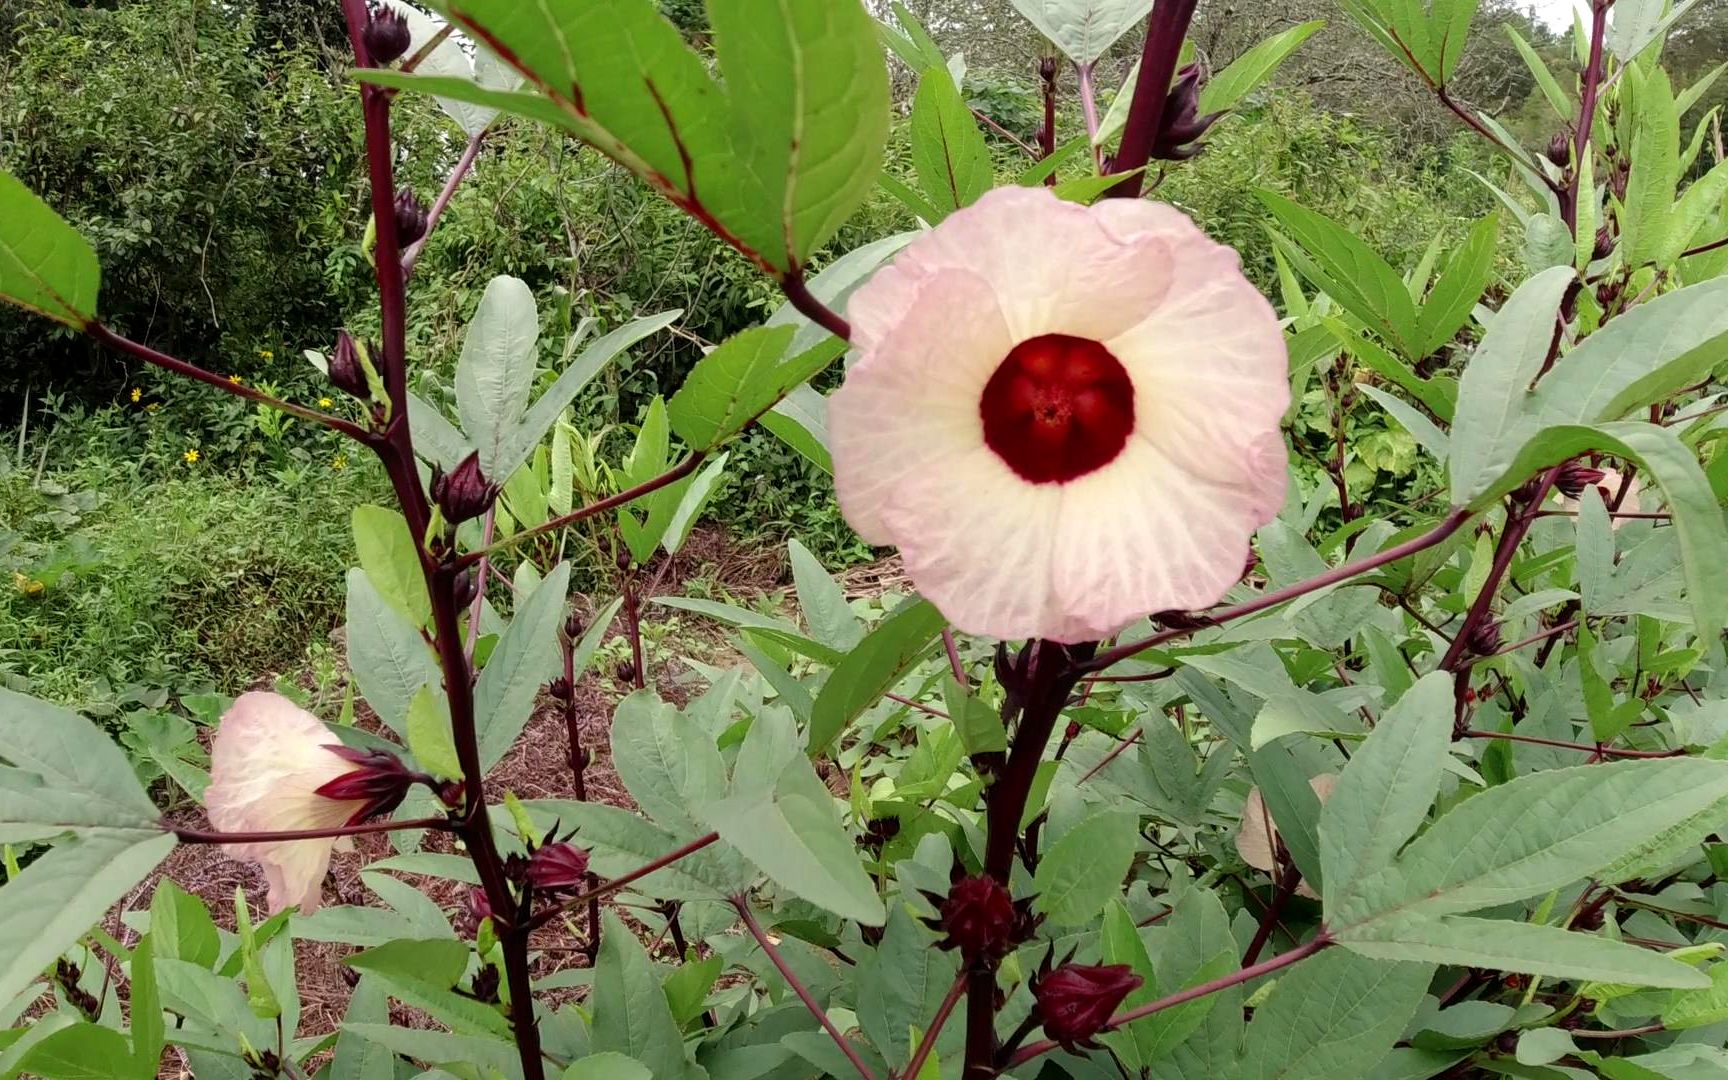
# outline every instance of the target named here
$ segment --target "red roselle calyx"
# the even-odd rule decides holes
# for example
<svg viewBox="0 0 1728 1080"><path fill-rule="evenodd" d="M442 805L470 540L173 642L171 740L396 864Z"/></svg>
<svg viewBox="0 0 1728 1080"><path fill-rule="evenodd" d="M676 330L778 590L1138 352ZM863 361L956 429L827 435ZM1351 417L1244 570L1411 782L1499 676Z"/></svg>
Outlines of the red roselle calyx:
<svg viewBox="0 0 1728 1080"><path fill-rule="evenodd" d="M379 66L387 65L399 58L406 52L411 42L411 30L405 17L401 12L390 6L380 4L374 6L362 31L362 40L371 62Z"/></svg>
<svg viewBox="0 0 1728 1080"><path fill-rule="evenodd" d="M417 782L431 783L431 778L412 771L394 754L380 749L363 750L342 746L329 746L328 750L358 767L318 787L314 794L339 801L359 801L363 804L346 823L352 825L389 813L401 804L410 788Z"/></svg>
<svg viewBox="0 0 1728 1080"><path fill-rule="evenodd" d="M549 891L556 891L582 888L586 883L590 856L585 850L567 842L556 842L539 847L530 858L525 879L534 888Z"/></svg>
<svg viewBox="0 0 1728 1080"><path fill-rule="evenodd" d="M479 585L478 568L471 568L456 577L453 583L453 596L456 606L460 608L469 606L478 595Z"/></svg>
<svg viewBox="0 0 1728 1080"><path fill-rule="evenodd" d="M411 189L405 187L397 193L394 203L394 213L398 246L405 249L424 237L430 224L428 212L415 196Z"/></svg>
<svg viewBox="0 0 1728 1080"><path fill-rule="evenodd" d="M1222 114L1214 113L1202 115L1198 113L1199 95L1201 87L1200 69L1197 64L1190 64L1180 70L1166 100L1159 131L1151 153L1152 158L1166 160L1187 160L1198 154L1202 148L1197 142Z"/></svg>
<svg viewBox="0 0 1728 1080"><path fill-rule="evenodd" d="M1095 1048L1094 1037L1104 1031L1107 1023L1126 997L1141 986L1144 980L1127 965L1090 966L1067 963L1052 971L1040 970L1031 980L1035 1012L1047 1036L1071 1052L1079 1048Z"/></svg>
<svg viewBox="0 0 1728 1080"><path fill-rule="evenodd" d="M1605 478L1606 474L1604 470L1573 462L1563 466L1557 475L1555 481L1555 488L1570 498L1580 498L1586 488L1600 484Z"/></svg>
<svg viewBox="0 0 1728 1080"><path fill-rule="evenodd" d="M370 398L370 392L364 368L359 355L359 347L346 329L339 331L335 349L327 362L327 371L332 384L345 393L363 401Z"/></svg>
<svg viewBox="0 0 1728 1080"><path fill-rule="evenodd" d="M547 693L556 700L568 701L572 694L571 682L560 675L547 684Z"/></svg>
<svg viewBox="0 0 1728 1080"><path fill-rule="evenodd" d="M1498 651L1502 643L1502 636L1499 621L1491 619L1487 619L1474 626L1470 632L1467 644L1473 654L1479 656L1490 656Z"/></svg>
<svg viewBox="0 0 1728 1080"><path fill-rule="evenodd" d="M946 934L937 947L947 950L958 949L967 964L993 963L1030 938L1039 920L1031 915L1029 900L1015 901L1005 886L987 874L962 878L953 883L947 898L927 893L925 897L939 908L939 916L926 924Z"/></svg>
<svg viewBox="0 0 1728 1080"><path fill-rule="evenodd" d="M447 523L455 525L480 516L490 508L497 496L498 488L486 479L480 469L477 451L462 460L452 472L447 475L435 469L430 484L430 493Z"/></svg>
<svg viewBox="0 0 1728 1080"><path fill-rule="evenodd" d="M1568 134L1562 131L1554 134L1551 138L1546 150L1547 159L1558 167L1565 168L1570 164L1572 148L1572 142Z"/></svg>

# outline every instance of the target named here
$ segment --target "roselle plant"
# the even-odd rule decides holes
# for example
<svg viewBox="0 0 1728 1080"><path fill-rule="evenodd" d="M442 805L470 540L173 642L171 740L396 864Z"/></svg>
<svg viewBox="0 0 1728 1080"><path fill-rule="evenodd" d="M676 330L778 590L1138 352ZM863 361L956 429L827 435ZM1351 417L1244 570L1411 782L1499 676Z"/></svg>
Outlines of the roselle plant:
<svg viewBox="0 0 1728 1080"><path fill-rule="evenodd" d="M1728 358L1728 167L1678 124L1702 88L1674 89L1662 68L1663 0L1599 0L1576 30L1578 72L1558 75L1525 49L1559 133L1536 153L1450 91L1475 6L1468 0L1348 0L1344 11L1505 159L1504 211L1414 270L1394 269L1344 225L1261 191L1282 283L1282 317L1181 210L1143 198L1316 28L1296 27L1213 73L1186 43L1193 0L1060 0L1016 5L1076 70L1085 132L1057 131L1063 62L1042 63L1046 124L1019 184L994 189L990 152L948 59L898 4L881 23L854 0L711 0L712 48L696 52L647 0L442 0L437 15L343 0L364 116L380 332L315 354L353 412L296 405L121 336L101 321L94 249L40 199L0 172L0 295L128 356L342 433L378 456L397 505L357 508L346 633L354 683L383 730L327 723L277 693L245 694L220 721L203 826L166 821L107 734L76 713L0 690L0 837L19 855L0 894L0 1001L16 1027L0 1041L0 1072L48 1077L155 1076L169 1047L199 1077L793 1078L1586 1076L1726 1076L1728 745L1722 362ZM788 306L710 351L671 397L651 403L629 457L612 467L565 409L610 359L678 318L675 311L572 337L538 396L535 301L521 280L493 280L466 335L449 403L406 353L413 263L502 111L563 130L639 176L782 287ZM846 517L867 540L898 548L915 594L851 601L805 548L790 546L800 621L707 601L652 602L654 560L676 550L718 482L728 442L758 421L833 474ZM1343 434L1315 490L1294 482L1281 422L1316 381L1336 406L1360 393L1405 428L1448 477L1387 521L1357 503ZM233 934L169 880L113 934L91 928L182 843L218 845L264 870L268 919L237 897ZM670 609L732 626L744 661L680 706L651 686L641 627ZM428 205L395 183L397 94L434 94L469 141L444 191ZM521 735L543 685L566 721L570 797L520 800L489 775ZM354 993L339 1030L301 1032L295 942L340 942ZM633 653L606 749L581 744L576 689L621 612ZM924 223L813 267L838 228L880 182ZM330 851L365 833L390 833L398 852L361 872L382 905L323 904ZM885 48L920 77L909 119L915 185L880 174L890 112ZM1108 109L1097 97L1104 51L1144 20L1143 57ZM609 555L621 595L573 604L568 554ZM592 801L586 773L606 751L636 808ZM391 872L462 882L454 914ZM1524 269L1505 279L1496 241L1515 219ZM827 400L809 383L839 362L846 374Z"/></svg>

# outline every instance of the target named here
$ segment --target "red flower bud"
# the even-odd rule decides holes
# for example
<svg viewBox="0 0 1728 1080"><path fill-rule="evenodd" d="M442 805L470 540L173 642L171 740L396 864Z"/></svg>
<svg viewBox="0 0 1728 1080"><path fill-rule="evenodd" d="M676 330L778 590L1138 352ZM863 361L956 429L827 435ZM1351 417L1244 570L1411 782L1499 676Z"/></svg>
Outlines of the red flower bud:
<svg viewBox="0 0 1728 1080"><path fill-rule="evenodd" d="M571 698L572 692L571 682L562 676L553 679L547 686L547 693L556 700L567 701Z"/></svg>
<svg viewBox="0 0 1728 1080"><path fill-rule="evenodd" d="M1499 621L1489 619L1478 623L1470 632L1467 643L1471 653L1477 656L1488 656L1497 652L1502 644L1502 636Z"/></svg>
<svg viewBox="0 0 1728 1080"><path fill-rule="evenodd" d="M636 668L633 662L629 660L619 662L615 669L615 676L621 682L631 683L635 681L637 674Z"/></svg>
<svg viewBox="0 0 1728 1080"><path fill-rule="evenodd" d="M587 851L566 842L557 842L542 846L533 853L526 872L527 881L532 887L548 891L554 891L580 888L586 884L589 859Z"/></svg>
<svg viewBox="0 0 1728 1080"><path fill-rule="evenodd" d="M1556 476L1555 487L1565 495L1574 499L1579 498L1587 487L1600 484L1605 478L1606 474L1604 470L1573 462L1564 465Z"/></svg>
<svg viewBox="0 0 1728 1080"><path fill-rule="evenodd" d="M328 746L329 751L358 767L316 788L314 794L339 801L357 801L363 803L348 820L347 824L352 825L390 812L400 805L413 784L426 778L409 770L399 757L382 749L361 750L342 746Z"/></svg>
<svg viewBox="0 0 1728 1080"><path fill-rule="evenodd" d="M579 614L572 612L567 615L562 628L563 634L567 641L575 641L581 637L585 628L583 619Z"/></svg>
<svg viewBox="0 0 1728 1080"><path fill-rule="evenodd" d="M406 52L411 42L411 32L405 16L393 7L378 4L371 12L367 23L362 32L362 40L371 63L380 66L388 65Z"/></svg>
<svg viewBox="0 0 1728 1080"><path fill-rule="evenodd" d="M483 515L492 506L499 489L484 477L480 469L477 451L465 457L449 475L434 470L430 486L431 497L438 506L447 522L457 524Z"/></svg>
<svg viewBox="0 0 1728 1080"><path fill-rule="evenodd" d="M478 568L470 568L469 570L458 575L453 582L453 596L456 606L460 608L469 606L478 595L479 585Z"/></svg>
<svg viewBox="0 0 1728 1080"><path fill-rule="evenodd" d="M947 898L930 898L939 905L940 916L930 925L945 932L945 937L937 944L944 950L958 949L968 964L980 960L995 960L1007 954L1016 945L1023 912L1017 906L1006 888L988 874L963 878L953 884Z"/></svg>
<svg viewBox="0 0 1728 1080"><path fill-rule="evenodd" d="M1567 133L1562 131L1554 133L1546 149L1546 156L1556 167L1565 168L1571 163L1572 143Z"/></svg>
<svg viewBox="0 0 1728 1080"><path fill-rule="evenodd" d="M1076 1047L1092 1045L1091 1039L1105 1030L1105 1025L1127 996L1142 985L1143 981L1128 965L1087 966L1069 963L1049 972L1039 972L1032 981L1036 1013L1047 1036L1072 1052Z"/></svg>
<svg viewBox="0 0 1728 1080"><path fill-rule="evenodd" d="M1166 99L1160 126L1151 154L1152 158L1166 160L1186 160L1198 154L1201 147L1196 143L1222 114L1216 113L1202 115L1197 112L1201 85L1200 70L1198 64L1189 64L1181 70Z"/></svg>
<svg viewBox="0 0 1728 1080"><path fill-rule="evenodd" d="M1607 225L1603 225L1596 230L1591 259L1598 260L1605 258L1614 250L1614 239Z"/></svg>
<svg viewBox="0 0 1728 1080"><path fill-rule="evenodd" d="M336 346L327 363L328 374L332 384L348 395L364 401L370 399L370 390L359 355L358 347L349 332L344 329L339 332Z"/></svg>
<svg viewBox="0 0 1728 1080"><path fill-rule="evenodd" d="M411 189L404 187L397 194L394 203L394 213L398 246L405 249L424 237L429 226L429 214L415 196Z"/></svg>

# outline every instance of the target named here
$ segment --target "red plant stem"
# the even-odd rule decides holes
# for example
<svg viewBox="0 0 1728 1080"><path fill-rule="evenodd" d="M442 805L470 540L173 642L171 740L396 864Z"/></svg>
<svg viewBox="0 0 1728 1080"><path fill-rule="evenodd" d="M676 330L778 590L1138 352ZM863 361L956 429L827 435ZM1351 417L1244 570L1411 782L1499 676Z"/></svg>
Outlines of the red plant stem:
<svg viewBox="0 0 1728 1080"><path fill-rule="evenodd" d="M400 65L400 70L404 73L411 73L433 53L453 33L454 25L447 23L428 39L416 52Z"/></svg>
<svg viewBox="0 0 1728 1080"><path fill-rule="evenodd" d="M1717 240L1688 249L1681 253L1680 258L1684 258L1705 253L1728 246L1728 235Z"/></svg>
<svg viewBox="0 0 1728 1080"><path fill-rule="evenodd" d="M745 896L731 897L731 903L738 912L750 933L795 993L859 1073L863 1080L877 1080L873 1072L854 1048L834 1025L825 1011L779 953L751 909Z"/></svg>
<svg viewBox="0 0 1728 1080"><path fill-rule="evenodd" d="M981 110L973 108L971 110L973 117L1007 140L1036 161L1040 159L1039 151L1025 142Z"/></svg>
<svg viewBox="0 0 1728 1080"><path fill-rule="evenodd" d="M951 671L956 681L964 688L970 686L962 659L959 653L955 636L951 627L945 626L942 631L941 636Z"/></svg>
<svg viewBox="0 0 1728 1080"><path fill-rule="evenodd" d="M1571 1029L1569 1033L1574 1038L1599 1039L1619 1039L1639 1037L1666 1031L1665 1025L1661 1023L1653 1023L1634 1028L1610 1030ZM1662 947L1673 948L1672 944L1662 943Z"/></svg>
<svg viewBox="0 0 1728 1080"><path fill-rule="evenodd" d="M382 342L381 371L395 418L406 414L406 305L405 282L394 212L395 191L393 169L394 152L390 132L390 96L380 88L363 84L360 88L362 102L371 202L376 237L375 272L379 295ZM369 18L363 0L341 0L357 62L364 67L374 67L361 34Z"/></svg>
<svg viewBox="0 0 1728 1080"><path fill-rule="evenodd" d="M1142 734L1142 729L1136 729L1129 737L1119 740L1115 746L1097 763L1076 781L1076 786L1083 785L1100 772L1119 756L1133 746L1137 744Z"/></svg>
<svg viewBox="0 0 1728 1080"><path fill-rule="evenodd" d="M636 690L644 689L646 684L645 659L641 632L640 601L637 576L633 572L626 582L624 592L624 608L627 632L632 652L633 672L632 682Z"/></svg>
<svg viewBox="0 0 1728 1080"><path fill-rule="evenodd" d="M586 779L588 755L582 744L575 695L576 670L574 657L576 642L566 640L562 644L563 679L569 692L561 703L564 716L567 739L567 761L572 774L575 798L580 802L588 802ZM590 896L587 905L588 925L587 954L591 964L596 960L601 938L601 923L598 897ZM598 876L590 872L587 878L588 891L592 892L599 883Z"/></svg>
<svg viewBox="0 0 1728 1080"><path fill-rule="evenodd" d="M1265 910L1253 938L1244 953L1242 963L1246 966L1254 964L1278 925L1280 916L1301 882L1301 874L1293 862L1286 863L1277 880L1272 901Z"/></svg>
<svg viewBox="0 0 1728 1080"><path fill-rule="evenodd" d="M691 474L701 463L705 456L702 452L690 455L677 465L658 476L617 494L594 502L529 529L525 529L481 549L467 553L456 560L454 564L457 569L464 569L492 555L529 539L553 532L595 515L624 505L676 482Z"/></svg>
<svg viewBox="0 0 1728 1080"><path fill-rule="evenodd" d="M353 836L422 829L453 830L455 826L450 819L443 817L378 821L321 829L249 832L230 832L203 830L174 826L166 826L179 840L186 843L209 844L271 843Z"/></svg>
<svg viewBox="0 0 1728 1080"><path fill-rule="evenodd" d="M1149 162L1163 123L1164 110L1183 44L1198 0L1165 0L1154 7L1148 18L1147 32L1138 75L1119 149L1112 164L1111 172L1129 174L1120 184L1105 193L1106 197L1138 197L1141 192L1144 168Z"/></svg>
<svg viewBox="0 0 1728 1080"><path fill-rule="evenodd" d="M429 241L433 230L446 210L456 191L475 163L485 137L485 130L472 136L469 140L462 156L448 178L429 211L426 233L403 254L403 274L410 275Z"/></svg>
<svg viewBox="0 0 1728 1080"><path fill-rule="evenodd" d="M1102 169L1102 148L1097 142L1099 126L1094 79L1094 63L1076 64L1079 91L1088 141L1094 160L1095 167Z"/></svg>
<svg viewBox="0 0 1728 1080"><path fill-rule="evenodd" d="M1562 208L1564 221L1570 231L1576 232L1577 203L1583 163L1589 151L1600 86L1605 66L1603 52L1608 10L1613 0L1593 0L1591 35L1589 58L1582 76L1583 80L1578 123L1576 129L1571 182Z"/></svg>
<svg viewBox="0 0 1728 1080"><path fill-rule="evenodd" d="M85 333L99 344L134 357L152 365L207 384L225 392L335 430L354 440L363 441L370 437L365 429L351 422L319 411L282 400L224 376L163 353L116 333L100 322L90 322L85 328Z"/></svg>
<svg viewBox="0 0 1728 1080"><path fill-rule="evenodd" d="M563 912L604 897L717 842L719 838L718 833L708 833L625 874L594 887L552 908L548 908L527 921L526 928L532 930L545 925Z"/></svg>
<svg viewBox="0 0 1728 1080"><path fill-rule="evenodd" d="M1227 975L1131 1009L1112 1017L1104 1026L1104 1031L1111 1031L1150 1015L1258 978L1292 965L1317 953L1334 943L1330 935L1323 928L1313 939L1297 948ZM1008 1061L1006 1068L1012 1069L1057 1048L1055 1041L1045 1040L1024 1047Z"/></svg>
<svg viewBox="0 0 1728 1080"><path fill-rule="evenodd" d="M885 693L883 697L917 710L931 716L943 719L951 719L947 712L895 693Z"/></svg>
<svg viewBox="0 0 1728 1080"><path fill-rule="evenodd" d="M1502 648L1486 656L1476 657L1468 662L1472 664L1513 652L1519 649L1571 631L1580 625L1580 620L1575 619L1545 630Z"/></svg>
<svg viewBox="0 0 1728 1080"><path fill-rule="evenodd" d="M851 341L851 326L841 315L830 308L810 292L801 272L792 272L783 277L780 282L783 291L794 308L808 318L844 341Z"/></svg>
<svg viewBox="0 0 1728 1080"><path fill-rule="evenodd" d="M1041 64L1040 70L1043 106L1043 120L1039 132L1039 160L1047 159L1054 154L1056 146L1056 133L1057 67L1054 59L1046 58ZM1056 187L1056 178L1053 171L1043 179L1046 187Z"/></svg>
<svg viewBox="0 0 1728 1080"><path fill-rule="evenodd" d="M1171 667L1148 673L1129 675L1098 675L1088 676L1085 681L1088 687L1098 683L1135 683L1157 681L1174 676L1178 672L1179 668Z"/></svg>
<svg viewBox="0 0 1728 1080"><path fill-rule="evenodd" d="M1219 625L1257 613L1428 549L1446 540L1472 516L1467 509L1458 508L1451 511L1427 533L1363 559L1349 562L1310 579L1264 593L1254 599L1210 614L1206 625ZM1081 665L1083 672L1097 672L1148 649L1190 635L1202 627L1171 628L1136 641L1127 642L1099 654Z"/></svg>
<svg viewBox="0 0 1728 1080"><path fill-rule="evenodd" d="M1544 473L1530 499L1517 511L1510 511L1501 535L1487 576L1438 666L1440 670L1457 671L1464 660L1473 630L1490 616L1496 594L1534 517L1534 512L1547 497L1561 466L1555 466Z"/></svg>
<svg viewBox="0 0 1728 1080"><path fill-rule="evenodd" d="M1468 730L1462 733L1466 738L1503 740L1623 758L1658 759L1685 756L1687 750L1681 749L1662 751L1644 751L1568 742L1518 734L1475 730Z"/></svg>
<svg viewBox="0 0 1728 1080"><path fill-rule="evenodd" d="M963 971L954 981L938 1008L920 1041L918 1048L901 1074L901 1080L916 1080L930 1054L934 1049L941 1031L965 991L967 983L966 975Z"/></svg>

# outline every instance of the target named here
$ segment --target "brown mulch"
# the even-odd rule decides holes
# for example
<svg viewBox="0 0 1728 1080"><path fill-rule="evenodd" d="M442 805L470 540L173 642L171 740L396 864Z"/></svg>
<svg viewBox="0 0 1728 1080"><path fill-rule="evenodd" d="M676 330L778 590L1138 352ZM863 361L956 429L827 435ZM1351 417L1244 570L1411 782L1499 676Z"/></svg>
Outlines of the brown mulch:
<svg viewBox="0 0 1728 1080"><path fill-rule="evenodd" d="M649 569L655 595L681 595L687 582L700 578L712 593L745 601L785 589L790 606L788 571L783 547L734 545L720 530L702 529L694 533L676 558ZM255 866L230 859L215 845L183 844L108 916L103 928L127 945L135 938L119 920L121 911L147 909L156 887L164 877L202 899L219 925L232 930L237 886L254 906L253 920L262 919L263 876ZM567 762L567 734L559 703L542 693L521 738L488 778L494 804L504 790L524 799L574 798L573 782ZM585 775L590 800L634 810L634 804L612 765L609 749L612 706L632 689L609 670L594 670L577 685L574 699L582 742L594 755ZM339 1025L351 993L342 958L354 950L338 943L295 942L301 1009L300 1034L329 1032ZM355 837L355 851L335 854L324 890L325 904L366 904L376 902L360 877L362 869L395 853L387 835ZM726 646L727 630L706 619L682 615L665 645L723 667L742 660ZM897 558L850 569L839 577L849 597L910 590ZM581 941L551 925L536 939L538 976L587 963ZM648 682L682 705L703 685L693 670L669 656L653 667ZM403 874L460 926L469 886L444 879ZM672 958L671 943L652 939L627 908L616 912L642 931L646 944ZM190 1073L172 1052L164 1059L162 1077L184 1080ZM430 832L421 850L453 852L451 836ZM393 1022L424 1026L427 1019L393 1004ZM357 702L356 724L377 732L379 725L368 709ZM667 611L645 604L644 618L666 620ZM204 824L195 806L185 814L186 824ZM607 637L620 638L625 632L621 617Z"/></svg>

